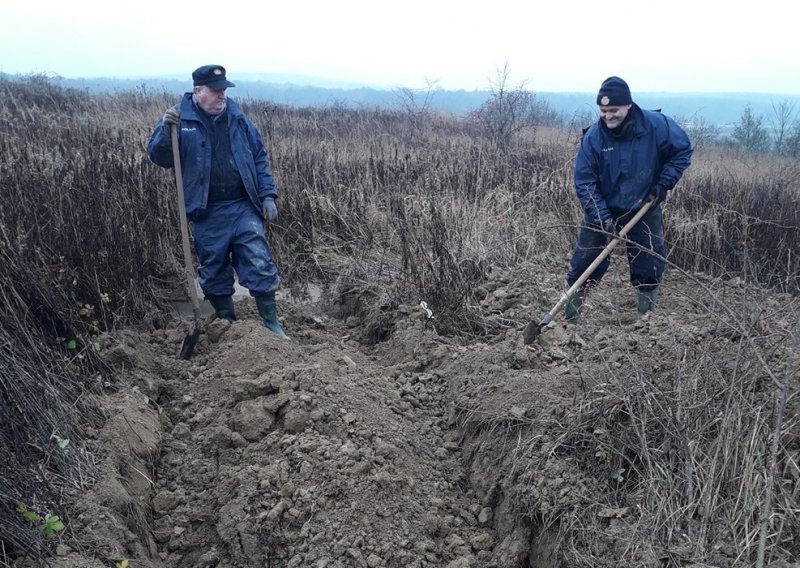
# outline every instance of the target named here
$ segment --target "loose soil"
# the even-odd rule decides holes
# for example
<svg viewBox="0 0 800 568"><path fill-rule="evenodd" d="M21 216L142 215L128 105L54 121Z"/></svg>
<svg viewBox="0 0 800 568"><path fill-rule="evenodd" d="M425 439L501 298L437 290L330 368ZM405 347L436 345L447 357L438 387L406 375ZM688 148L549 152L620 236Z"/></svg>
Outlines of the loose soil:
<svg viewBox="0 0 800 568"><path fill-rule="evenodd" d="M61 545L51 564L58 568L109 567L127 558L130 567L436 567L459 568L558 566L562 546L556 510L603 519L602 531L582 537L597 566L667 566L664 555L652 547L630 547L627 525L637 521L629 509L604 509L610 471L587 469L553 450L558 424L567 422L584 395L635 370L652 373L674 365L674 347L726 334L707 314L705 293L696 281L673 275L663 286L658 311L637 321L634 290L627 284L624 262L616 260L617 270L588 298L580 325L567 327L559 316L534 346L524 347L520 332L530 318L541 319L562 293L559 273L495 272L482 291L481 314L498 334L470 342L437 334L435 305L432 317L415 302L376 316L377 310L338 319L334 293L306 303L279 294L279 308L290 342L280 341L259 323L251 298L237 301L238 320L234 324L208 317L194 355L188 362L175 358L189 322L167 329L128 330L103 338L103 354L118 373L101 400L107 425L93 433L86 450L95 453L101 478L91 489L69 497L74 503L68 526L82 548ZM740 283L699 279L729 300L748 296ZM722 546L709 559L724 567L736 565L732 547ZM760 306L777 308L788 299L761 294Z"/></svg>

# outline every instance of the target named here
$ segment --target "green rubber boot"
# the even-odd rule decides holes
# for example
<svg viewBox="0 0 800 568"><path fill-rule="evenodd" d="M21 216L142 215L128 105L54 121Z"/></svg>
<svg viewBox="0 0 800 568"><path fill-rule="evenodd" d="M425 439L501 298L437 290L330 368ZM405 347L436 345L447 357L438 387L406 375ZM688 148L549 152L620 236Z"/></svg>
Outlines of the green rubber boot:
<svg viewBox="0 0 800 568"><path fill-rule="evenodd" d="M210 302L214 309L218 318L227 320L231 322L236 320L234 304L232 296L206 296L206 299Z"/></svg>
<svg viewBox="0 0 800 568"><path fill-rule="evenodd" d="M655 309L657 302L657 288L647 291L638 290L638 314L640 318L647 313Z"/></svg>
<svg viewBox="0 0 800 568"><path fill-rule="evenodd" d="M570 324L577 324L579 320L579 315L582 304L582 299L579 291L571 296L564 309L566 322Z"/></svg>
<svg viewBox="0 0 800 568"><path fill-rule="evenodd" d="M288 340L289 338L284 332L278 319L275 297L274 291L261 296L255 297L258 312L262 319L266 327L281 339Z"/></svg>

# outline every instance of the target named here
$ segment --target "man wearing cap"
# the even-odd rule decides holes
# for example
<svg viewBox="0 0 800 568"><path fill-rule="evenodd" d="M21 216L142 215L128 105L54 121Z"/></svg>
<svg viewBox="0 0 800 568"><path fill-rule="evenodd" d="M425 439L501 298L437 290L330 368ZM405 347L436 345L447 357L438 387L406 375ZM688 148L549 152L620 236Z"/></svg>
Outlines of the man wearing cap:
<svg viewBox="0 0 800 568"><path fill-rule="evenodd" d="M168 109L153 131L147 146L148 155L153 162L165 168L174 167L169 128L179 128L179 142L187 219L191 222L199 264L199 282L205 296L213 306L218 317L232 321L236 319L233 300L235 271L241 285L247 288L255 300L259 314L267 328L283 339L287 339L278 319L274 292L280 287L280 278L264 233L263 221L275 221L278 215L276 204L277 194L264 142L256 127L245 115L237 103L227 98L226 89L235 85L226 79L226 69L219 65L205 65L192 72L194 91L185 93L180 103Z"/></svg>
<svg viewBox="0 0 800 568"><path fill-rule="evenodd" d="M657 291L665 269L662 213L661 204L675 186L691 163L692 149L688 136L672 119L656 111L643 110L632 101L630 89L623 79L612 75L601 84L596 100L601 118L584 132L576 159L573 182L584 213L567 278L567 286L572 286L597 257L606 245L646 202L655 199L656 203L626 235L631 284L637 289L639 317L654 309L657 301ZM565 316L568 323L578 322L583 290L573 295L565 307ZM607 257L591 274L585 286L597 285L610 265Z"/></svg>

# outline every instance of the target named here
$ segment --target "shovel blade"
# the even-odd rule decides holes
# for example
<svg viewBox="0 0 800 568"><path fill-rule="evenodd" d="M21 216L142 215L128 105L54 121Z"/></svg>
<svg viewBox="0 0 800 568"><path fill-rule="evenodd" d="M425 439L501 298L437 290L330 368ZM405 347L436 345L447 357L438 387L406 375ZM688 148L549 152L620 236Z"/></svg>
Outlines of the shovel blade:
<svg viewBox="0 0 800 568"><path fill-rule="evenodd" d="M537 339L541 333L542 329L546 324L538 323L532 319L527 325L524 330L523 335L524 345L530 345Z"/></svg>
<svg viewBox="0 0 800 568"><path fill-rule="evenodd" d="M530 321L523 332L524 345L530 345L538 338L544 328L551 323L553 316L553 312L548 314L538 323L534 320Z"/></svg>
<svg viewBox="0 0 800 568"><path fill-rule="evenodd" d="M191 356L193 352L197 342L200 334L200 330L199 326L195 326L194 330L189 334L185 337L179 354L179 359L184 360L188 360Z"/></svg>

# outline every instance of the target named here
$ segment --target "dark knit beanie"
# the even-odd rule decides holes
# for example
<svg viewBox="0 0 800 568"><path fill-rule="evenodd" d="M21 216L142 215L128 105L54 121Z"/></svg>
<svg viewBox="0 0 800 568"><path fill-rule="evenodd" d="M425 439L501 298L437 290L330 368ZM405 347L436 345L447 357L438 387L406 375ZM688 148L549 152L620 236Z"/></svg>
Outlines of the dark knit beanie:
<svg viewBox="0 0 800 568"><path fill-rule="evenodd" d="M630 90L627 83L623 79L613 76L608 78L602 83L597 96L597 105L602 106L621 106L633 103Z"/></svg>

